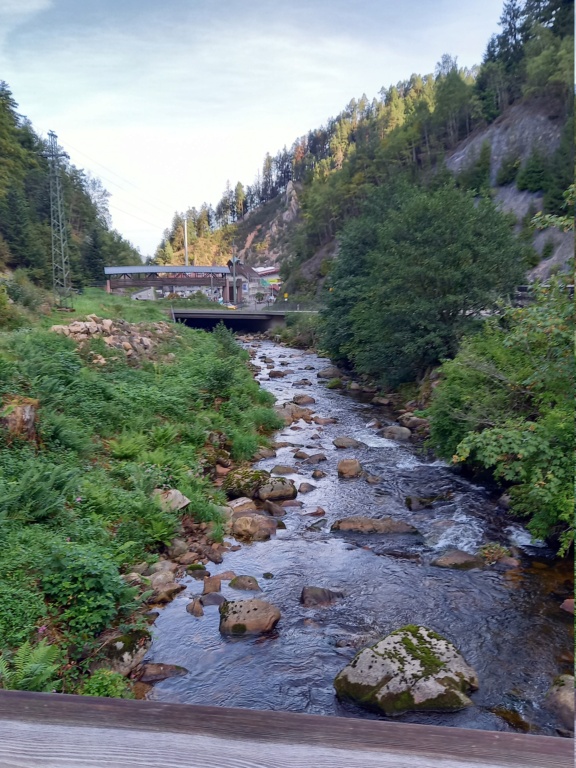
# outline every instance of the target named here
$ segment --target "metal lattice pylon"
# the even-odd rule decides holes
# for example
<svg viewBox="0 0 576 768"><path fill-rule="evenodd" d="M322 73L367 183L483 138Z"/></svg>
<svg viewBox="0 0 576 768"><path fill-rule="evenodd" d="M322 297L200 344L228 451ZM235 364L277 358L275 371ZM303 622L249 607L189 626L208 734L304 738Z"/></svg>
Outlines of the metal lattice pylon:
<svg viewBox="0 0 576 768"><path fill-rule="evenodd" d="M72 307L72 292L70 266L68 252L68 236L64 213L64 204L62 187L60 158L67 155L58 151L57 136L52 130L48 134L48 151L47 155L50 169L50 202L51 216L53 289L58 305L65 307Z"/></svg>

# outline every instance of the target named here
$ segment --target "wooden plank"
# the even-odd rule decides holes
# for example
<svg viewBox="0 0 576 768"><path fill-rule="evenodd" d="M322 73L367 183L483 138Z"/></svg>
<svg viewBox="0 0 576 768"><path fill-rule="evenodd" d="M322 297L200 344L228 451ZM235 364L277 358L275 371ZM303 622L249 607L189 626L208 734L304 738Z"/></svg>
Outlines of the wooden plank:
<svg viewBox="0 0 576 768"><path fill-rule="evenodd" d="M566 768L573 766L573 741L568 739L344 718L324 717L291 713L220 708L18 692L0 691L0 768L51 768L64 765L81 768L155 766L159 768L213 768L354 768Z"/></svg>

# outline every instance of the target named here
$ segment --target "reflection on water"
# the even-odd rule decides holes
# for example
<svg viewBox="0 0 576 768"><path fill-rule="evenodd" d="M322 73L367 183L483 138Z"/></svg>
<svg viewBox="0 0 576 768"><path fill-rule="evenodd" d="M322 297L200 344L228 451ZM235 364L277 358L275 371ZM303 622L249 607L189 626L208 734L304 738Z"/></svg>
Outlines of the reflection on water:
<svg viewBox="0 0 576 768"><path fill-rule="evenodd" d="M506 722L489 711L497 706L517 710L542 733L554 734L556 721L541 705L554 676L570 671L561 657L572 649L572 618L559 610L560 594L570 576L570 565L533 567L525 553L521 570L505 572L492 568L469 571L442 570L429 564L438 551L454 547L474 552L483 542L497 540L524 548L526 553L539 552L524 529L504 518L484 491L451 472L442 461L428 462L414 455L413 447L380 438L366 425L376 416L383 422L392 420L389 413L319 384L295 389L292 384L303 377L317 379L304 365L320 370L327 361L268 343L257 344L257 354L290 361L294 374L270 380L262 363L261 382L283 403L302 390L316 399L315 412L322 416L336 416L339 423L322 427L299 422L300 429L285 428L277 439L328 456L321 466L328 476L318 481L311 478L313 468L293 459L293 448L278 449L278 457L258 462L261 468L270 469L279 462L299 469L294 479L313 483L317 489L301 497L306 506L286 509L285 526L272 541L245 545L238 551L227 554L222 565L209 567L212 574L229 570L257 577L265 598L280 607L282 619L271 637L228 639L218 634L218 607L206 607L204 616L196 619L184 610L191 597L202 589L198 581L185 579L187 589L162 611L155 624L150 660L185 666L190 673L157 683L150 696L154 700L347 716L378 717L336 700L332 680L359 649L407 623L425 625L450 638L480 675L480 690L472 696L475 706L456 714L404 714L402 721L510 731ZM392 516L413 524L422 535L403 537L329 533L333 520L353 515ZM298 602L304 585L322 586L345 592L345 597L326 609L305 609ZM338 480L335 465L343 457L357 457L368 472L381 478L375 486L361 480ZM410 512L404 503L406 496L440 497L430 508ZM365 444L357 449L335 450L331 440L344 434ZM221 592L229 599L253 596L230 589L226 581ZM306 515L319 505L327 512L324 521ZM272 580L261 578L266 571L275 574Z"/></svg>

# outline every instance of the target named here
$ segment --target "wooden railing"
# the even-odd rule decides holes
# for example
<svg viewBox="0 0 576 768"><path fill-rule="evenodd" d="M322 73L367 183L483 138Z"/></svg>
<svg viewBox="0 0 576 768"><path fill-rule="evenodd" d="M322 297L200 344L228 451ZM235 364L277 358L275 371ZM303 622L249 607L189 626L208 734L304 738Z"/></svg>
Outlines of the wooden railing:
<svg viewBox="0 0 576 768"><path fill-rule="evenodd" d="M290 713L156 703L152 701L127 701L63 695L0 691L0 768L243 768L573 768L573 740L542 736L471 730L348 718L325 717Z"/></svg>

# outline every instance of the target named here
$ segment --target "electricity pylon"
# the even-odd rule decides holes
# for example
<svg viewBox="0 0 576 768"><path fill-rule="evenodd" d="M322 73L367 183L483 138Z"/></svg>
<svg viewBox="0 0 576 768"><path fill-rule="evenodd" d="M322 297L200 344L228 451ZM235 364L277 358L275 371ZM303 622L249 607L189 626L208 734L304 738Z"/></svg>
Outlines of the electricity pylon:
<svg viewBox="0 0 576 768"><path fill-rule="evenodd" d="M52 250L53 290L59 306L72 308L72 292L70 266L68 252L68 242L67 229L64 214L64 204L61 180L61 171L60 158L69 156L59 151L56 134L51 130L48 134L48 151L47 156L50 169L50 202L51 216Z"/></svg>

